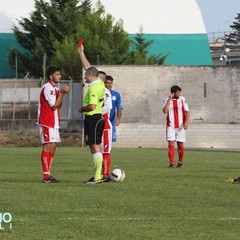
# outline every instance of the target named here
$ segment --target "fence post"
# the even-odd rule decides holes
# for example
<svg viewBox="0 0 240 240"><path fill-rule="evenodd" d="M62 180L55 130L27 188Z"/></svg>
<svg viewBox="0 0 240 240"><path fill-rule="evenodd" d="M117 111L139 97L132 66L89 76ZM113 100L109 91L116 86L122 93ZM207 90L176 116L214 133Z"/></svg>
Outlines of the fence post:
<svg viewBox="0 0 240 240"><path fill-rule="evenodd" d="M15 120L15 113L16 103L17 89L17 79L15 79L15 91L14 98L13 111L13 120Z"/></svg>
<svg viewBox="0 0 240 240"><path fill-rule="evenodd" d="M73 92L72 94L73 88L72 90L73 86L73 81L72 78L69 82L70 91L69 94L69 103L68 116L68 120L72 119L72 98Z"/></svg>
<svg viewBox="0 0 240 240"><path fill-rule="evenodd" d="M31 117L31 105L30 90L30 82L29 78L27 78L28 84L27 83L28 87L28 118L30 121Z"/></svg>
<svg viewBox="0 0 240 240"><path fill-rule="evenodd" d="M3 101L2 94L2 86L0 89L0 120L4 119L3 118L3 114L2 105Z"/></svg>

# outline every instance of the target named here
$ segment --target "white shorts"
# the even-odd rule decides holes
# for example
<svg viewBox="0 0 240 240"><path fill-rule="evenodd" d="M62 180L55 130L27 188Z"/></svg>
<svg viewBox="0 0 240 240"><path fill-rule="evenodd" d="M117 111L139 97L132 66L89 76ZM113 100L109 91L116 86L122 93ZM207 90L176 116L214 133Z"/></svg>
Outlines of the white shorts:
<svg viewBox="0 0 240 240"><path fill-rule="evenodd" d="M49 128L41 126L39 126L39 130L40 138L42 144L54 142L61 142L59 131L59 129Z"/></svg>
<svg viewBox="0 0 240 240"><path fill-rule="evenodd" d="M183 128L174 128L170 126L171 127L167 127L166 132L166 140L169 141L186 142L186 138L185 129Z"/></svg>

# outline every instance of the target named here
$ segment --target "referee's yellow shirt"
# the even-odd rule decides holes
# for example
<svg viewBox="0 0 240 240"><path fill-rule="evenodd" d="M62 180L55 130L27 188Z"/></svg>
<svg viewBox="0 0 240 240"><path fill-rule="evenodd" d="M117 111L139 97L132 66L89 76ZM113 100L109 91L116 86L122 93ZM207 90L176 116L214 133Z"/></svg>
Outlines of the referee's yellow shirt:
<svg viewBox="0 0 240 240"><path fill-rule="evenodd" d="M96 114L101 114L102 112L102 107L104 102L105 90L105 86L102 80L96 80L89 84L89 86L88 90L84 98L84 106L86 106L90 104L92 104L96 105L96 108L92 111L88 112L84 112L85 117L86 116L90 116Z"/></svg>

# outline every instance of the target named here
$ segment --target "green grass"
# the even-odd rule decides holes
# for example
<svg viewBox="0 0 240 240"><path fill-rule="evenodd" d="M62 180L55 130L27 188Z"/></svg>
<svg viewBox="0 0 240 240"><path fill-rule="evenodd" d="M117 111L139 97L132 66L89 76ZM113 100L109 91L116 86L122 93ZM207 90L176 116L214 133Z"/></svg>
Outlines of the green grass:
<svg viewBox="0 0 240 240"><path fill-rule="evenodd" d="M220 240L239 239L240 231L239 227L240 217L239 203L240 185L236 184L225 184L224 180L228 177L236 177L240 175L240 167L239 152L207 150L186 150L184 164L182 169L168 169L167 150L151 149L112 149L112 167L116 166L122 168L126 173L126 179L121 183L110 182L91 186L83 184L83 180L87 179L93 175L93 165L88 148L78 148L58 147L54 162L52 174L63 181L59 184L41 184L41 177L40 148L0 148L0 213L10 212L12 216L12 230L10 231L7 225L2 224L5 230L0 230L0 239L31 239L64 239L95 240L135 239L140 240L157 239L185 239L222 239Z"/></svg>

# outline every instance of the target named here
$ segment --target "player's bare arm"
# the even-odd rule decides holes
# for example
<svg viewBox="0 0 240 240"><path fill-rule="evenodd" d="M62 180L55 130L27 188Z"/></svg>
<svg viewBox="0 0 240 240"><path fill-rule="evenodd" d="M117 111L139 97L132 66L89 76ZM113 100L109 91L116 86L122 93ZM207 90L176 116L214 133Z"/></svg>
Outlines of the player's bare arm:
<svg viewBox="0 0 240 240"><path fill-rule="evenodd" d="M78 47L78 50L82 64L85 70L86 69L88 68L91 67L91 65L87 59L84 52L84 48L83 43L82 45Z"/></svg>
<svg viewBox="0 0 240 240"><path fill-rule="evenodd" d="M188 111L186 111L185 114L185 120L183 124L184 129L187 130L188 128L190 116L190 112Z"/></svg>
<svg viewBox="0 0 240 240"><path fill-rule="evenodd" d="M79 109L79 111L80 113L93 111L96 107L96 105L94 104L90 104L85 106L84 106Z"/></svg>
<svg viewBox="0 0 240 240"><path fill-rule="evenodd" d="M163 109L163 113L166 114L169 112L169 108L170 102L172 99L174 95L172 94L170 94L168 99L167 103Z"/></svg>
<svg viewBox="0 0 240 240"><path fill-rule="evenodd" d="M118 109L117 112L116 124L114 125L119 126L120 124L120 122L122 114L122 110L120 109Z"/></svg>
<svg viewBox="0 0 240 240"><path fill-rule="evenodd" d="M52 106L52 109L55 110L61 107L63 98L65 94L69 92L70 90L69 86L66 86L66 85L61 88L61 89L58 97L55 104Z"/></svg>

